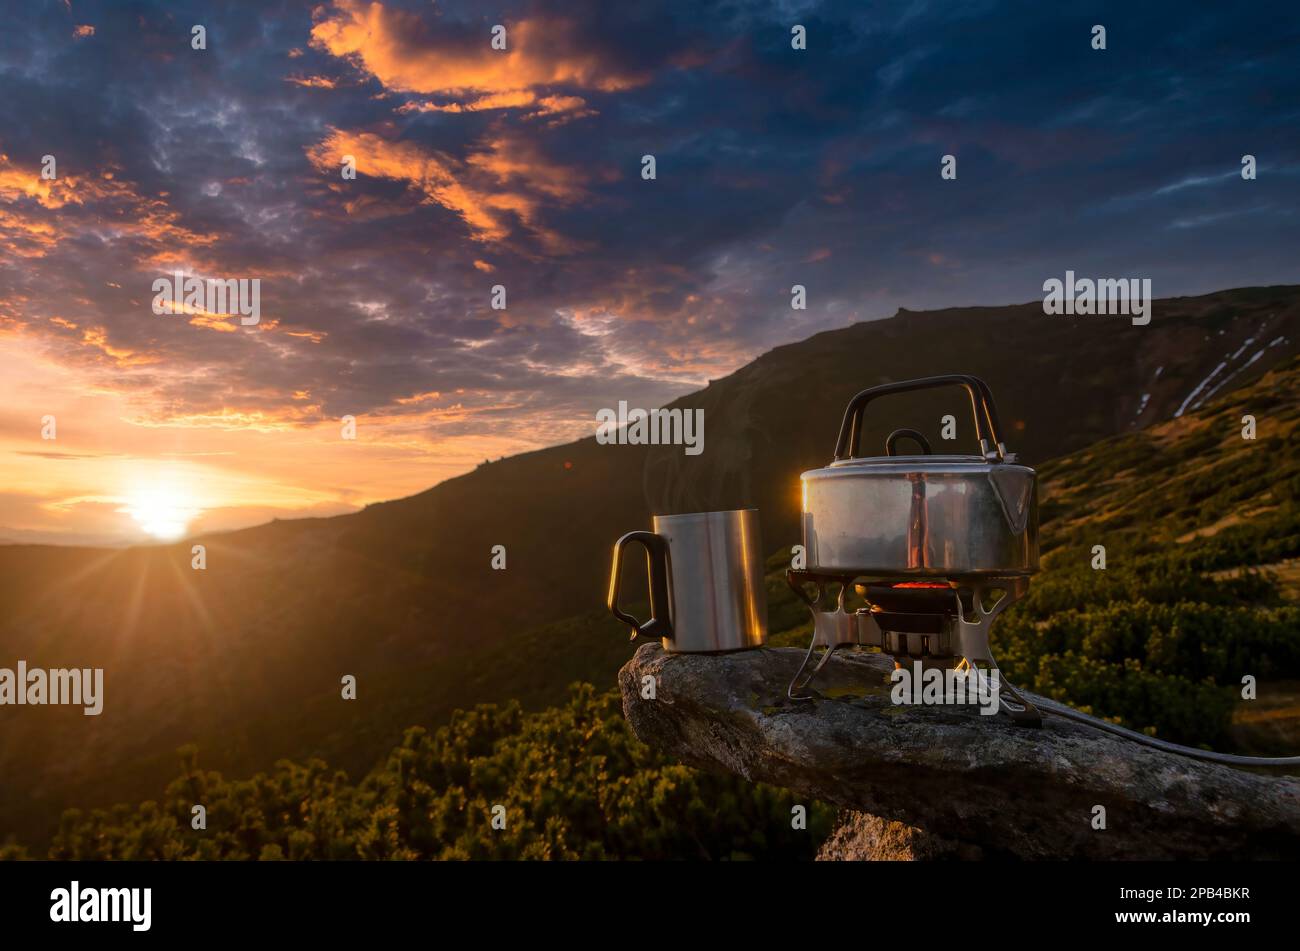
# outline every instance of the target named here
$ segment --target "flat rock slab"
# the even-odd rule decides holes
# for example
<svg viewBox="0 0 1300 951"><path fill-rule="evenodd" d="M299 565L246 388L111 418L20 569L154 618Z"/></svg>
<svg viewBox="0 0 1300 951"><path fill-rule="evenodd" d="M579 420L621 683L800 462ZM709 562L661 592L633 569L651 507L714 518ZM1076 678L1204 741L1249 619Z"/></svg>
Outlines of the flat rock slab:
<svg viewBox="0 0 1300 951"><path fill-rule="evenodd" d="M890 698L890 657L863 652L838 653L816 677L814 701L798 703L786 699L786 688L804 656L802 649L772 648L719 655L665 653L658 644L647 644L619 671L624 713L640 740L688 764L789 788L807 796L921 830L937 839L972 845L982 857L1125 859L1223 858L1300 859L1300 781L1192 760L1146 747L1087 726L1046 714L1042 728L1017 726L1004 716L981 716L976 708L894 705ZM1093 829L1095 805L1105 807L1105 829ZM655 678L654 699L643 699L645 677Z"/></svg>

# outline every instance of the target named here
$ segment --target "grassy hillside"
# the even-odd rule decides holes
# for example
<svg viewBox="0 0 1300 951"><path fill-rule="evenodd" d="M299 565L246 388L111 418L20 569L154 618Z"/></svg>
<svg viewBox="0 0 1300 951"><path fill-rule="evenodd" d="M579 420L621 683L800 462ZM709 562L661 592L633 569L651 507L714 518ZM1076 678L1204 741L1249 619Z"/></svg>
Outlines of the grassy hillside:
<svg viewBox="0 0 1300 951"><path fill-rule="evenodd" d="M1179 741L1276 753L1300 751L1300 707L1296 703L1296 678L1300 678L1300 603L1295 564L1300 552L1300 363L1293 360L1248 387L1232 392L1195 413L1101 443L1042 467L1044 570L1025 602L1011 613L998 632L1008 673L1025 685ZM1257 678L1258 700L1241 699L1244 676ZM1105 545L1106 571L1092 568L1095 545ZM1243 439L1243 417L1255 417L1255 439Z"/></svg>
<svg viewBox="0 0 1300 951"><path fill-rule="evenodd" d="M1120 320L1047 318L1036 305L913 313L824 334L777 350L674 405L706 408L706 453L693 459L670 447L600 446L590 439L493 463L418 495L339 518L281 522L207 539L208 570L191 571L189 543L117 551L0 545L0 638L6 663L106 668L105 714L92 719L65 708L25 708L0 737L0 830L44 835L60 807L150 796L173 775L175 747L197 741L209 766L241 776L269 767L280 756L323 756L357 774L371 767L412 723L443 723L453 709L516 697L538 706L558 702L571 679L607 684L627 649L615 626L598 611L611 541L625 530L649 525L649 513L757 504L768 550L781 552L797 541L798 472L828 461L844 404L854 391L878 381L956 370L978 373L992 384L1014 448L1032 463L1079 449L1078 465L1097 468L1086 480L1046 465L1044 538L1049 549L1063 547L1085 520L1114 533L1166 503L1120 499L1127 479L1136 494L1168 480L1146 465L1146 439L1169 441L1156 457L1179 468L1205 465L1201 455L1177 448L1206 422L1198 401L1233 393L1297 351L1300 287L1246 289L1156 303L1152 326L1137 329ZM906 424L935 436L940 415L951 411L966 426L958 395L936 392L918 403L901 402L868 423L865 445L879 445L886 430ZM1245 489L1269 478L1258 466L1198 487L1184 522L1218 505L1230 506L1214 518L1256 519ZM1040 684L1053 671L1027 652L1004 651ZM1107 578L1123 574L1128 542L1119 532ZM1260 408L1260 447L1278 436L1275 416ZM488 553L494 543L508 546L508 570L492 571ZM339 702L339 678L358 677L358 700ZM1112 436L1116 455L1104 460L1084 448ZM1171 429L1132 430L1169 417L1186 408ZM1105 486L1115 501L1086 495ZM798 610L789 613L798 638Z"/></svg>

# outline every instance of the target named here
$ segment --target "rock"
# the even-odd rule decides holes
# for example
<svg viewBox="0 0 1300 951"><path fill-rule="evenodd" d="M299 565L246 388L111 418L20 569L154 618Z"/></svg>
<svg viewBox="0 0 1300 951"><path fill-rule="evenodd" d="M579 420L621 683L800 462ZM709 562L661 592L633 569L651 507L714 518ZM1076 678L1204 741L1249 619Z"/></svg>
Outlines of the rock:
<svg viewBox="0 0 1300 951"><path fill-rule="evenodd" d="M915 827L856 811L845 810L840 813L836 827L818 852L817 861L901 861L947 859L979 860L985 856L978 846L931 835Z"/></svg>
<svg viewBox="0 0 1300 951"><path fill-rule="evenodd" d="M878 653L838 653L817 676L815 701L794 704L784 694L804 651L774 648L719 655L665 653L657 643L642 646L619 673L625 716L641 740L687 764L782 786L865 815L845 817L822 851L825 858L932 857L1143 859L1207 858L1300 859L1300 782L1193 760L1153 749L1048 713L1040 729L1014 725L1006 716L981 716L976 708L899 706L889 700L892 659ZM1105 807L1106 829L1093 829L1094 806ZM646 676L656 678L655 699L641 698Z"/></svg>

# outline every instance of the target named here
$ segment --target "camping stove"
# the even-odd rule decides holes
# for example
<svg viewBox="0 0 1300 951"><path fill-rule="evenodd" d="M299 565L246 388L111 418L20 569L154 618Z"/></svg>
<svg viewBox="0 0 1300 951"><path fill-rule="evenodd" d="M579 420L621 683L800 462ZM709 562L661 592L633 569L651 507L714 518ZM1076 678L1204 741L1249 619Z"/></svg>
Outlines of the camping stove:
<svg viewBox="0 0 1300 951"><path fill-rule="evenodd" d="M809 568L786 572L789 585L811 610L815 628L808 652L788 691L791 700L811 699L807 687L837 649L845 646L876 648L902 663L977 672L997 670L989 645L989 630L998 615L1027 592L1029 576L1038 569L1036 474L1008 452L1001 438L991 392L983 381L967 375L948 375L876 386L854 396L845 412L832 464L803 474L803 540ZM964 387L972 408L979 455L934 454L923 434L909 429L895 430L886 438L883 457L858 454L864 408L879 396L940 386ZM1039 724L1039 712L999 677L999 708L1020 723ZM919 446L920 454L897 455L898 444L905 439ZM849 608L849 591L861 596L862 604ZM807 669L818 649L824 653L810 673Z"/></svg>
<svg viewBox="0 0 1300 951"><path fill-rule="evenodd" d="M813 699L806 689L837 649L848 647L874 648L893 657L896 666L919 664L924 668L955 669L973 672L997 670L989 645L989 631L998 615L1027 592L1028 578L1018 577L923 581L788 569L787 582L812 613L814 629L808 652L787 692L791 700ZM1018 723L1039 725L1039 712L1002 679L998 680L1000 709ZM851 610L847 605L852 590L865 603ZM813 670L807 669L818 652L822 653Z"/></svg>

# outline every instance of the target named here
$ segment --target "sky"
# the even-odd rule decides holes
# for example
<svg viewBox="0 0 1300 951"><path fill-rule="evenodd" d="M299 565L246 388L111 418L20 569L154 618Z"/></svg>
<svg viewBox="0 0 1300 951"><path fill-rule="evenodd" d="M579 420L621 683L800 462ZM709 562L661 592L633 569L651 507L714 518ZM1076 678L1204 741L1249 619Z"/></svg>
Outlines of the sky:
<svg viewBox="0 0 1300 951"><path fill-rule="evenodd" d="M0 541L120 544L252 525L275 518L336 514L419 491L486 460L595 434L596 412L622 401L650 409L727 374L773 346L899 310L1033 301L1047 279L1065 274L1150 277L1157 298L1300 280L1300 8L1282 4L1144 4L708 2L112 2L8 4L0 40ZM154 312L155 281L179 272L188 278L259 281L261 319L254 325L198 305ZM807 309L791 308L792 285L806 287ZM1257 179L1242 180L1244 154L1256 156ZM941 177L943 155L955 156L956 179ZM1093 49L1094 24L1106 27L1106 49ZM791 47L794 26L805 27L806 50ZM492 308L493 285L505 287L505 309ZM492 48L494 26L504 26L505 50Z"/></svg>

